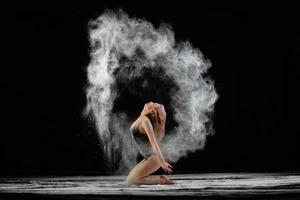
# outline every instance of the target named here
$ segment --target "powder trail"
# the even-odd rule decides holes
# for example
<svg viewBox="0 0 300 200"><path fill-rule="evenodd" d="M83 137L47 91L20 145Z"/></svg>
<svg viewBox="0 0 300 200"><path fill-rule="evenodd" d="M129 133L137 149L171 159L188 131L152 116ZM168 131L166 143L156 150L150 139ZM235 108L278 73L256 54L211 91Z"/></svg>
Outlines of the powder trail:
<svg viewBox="0 0 300 200"><path fill-rule="evenodd" d="M93 117L102 146L105 153L108 165L118 165L117 173L127 173L136 163L137 151L130 136L129 127L131 122L126 111L114 111L115 101L121 97L120 87L129 91L138 98L142 95L140 91L155 87L154 83L146 79L139 84L130 84L133 80L142 79L145 75L145 70L156 71L157 77L163 82L172 82L173 86L167 91L158 90L161 95L168 95L169 99L168 105L172 113L172 117L177 125L171 130L166 130L166 135L164 139L159 145L165 158L170 162L175 162L189 153L204 148L207 135L213 133L211 114L214 110L214 105L218 97L212 80L205 74L211 66L211 62L205 58L199 49L195 48L188 42L175 42L174 33L169 25L163 24L156 28L150 23L143 19L130 18L124 11L106 11L96 19L89 22L89 32L91 48L91 59L87 68L88 84L86 91L87 99L86 114Z"/></svg>

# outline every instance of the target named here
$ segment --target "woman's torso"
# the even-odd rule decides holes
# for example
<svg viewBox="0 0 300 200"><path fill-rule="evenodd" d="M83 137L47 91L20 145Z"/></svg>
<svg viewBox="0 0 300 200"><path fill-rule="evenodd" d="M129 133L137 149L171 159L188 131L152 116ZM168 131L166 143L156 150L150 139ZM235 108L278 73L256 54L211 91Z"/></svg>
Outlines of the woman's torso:
<svg viewBox="0 0 300 200"><path fill-rule="evenodd" d="M145 119L146 115L145 117L138 117L133 123L130 128L130 129L136 131L137 133L135 134L141 134L142 137L146 137L148 139L148 136L143 126L140 126L141 122ZM153 130L157 140L160 141L164 136L165 130L165 126L164 124L152 123ZM150 144L149 140L148 140L149 144L150 146Z"/></svg>

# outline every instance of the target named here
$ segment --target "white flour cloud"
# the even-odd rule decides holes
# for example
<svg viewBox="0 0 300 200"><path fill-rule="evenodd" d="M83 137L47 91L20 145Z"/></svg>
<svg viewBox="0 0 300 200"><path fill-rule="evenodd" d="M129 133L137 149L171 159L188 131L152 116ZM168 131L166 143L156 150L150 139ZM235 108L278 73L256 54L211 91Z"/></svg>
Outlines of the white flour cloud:
<svg viewBox="0 0 300 200"><path fill-rule="evenodd" d="M131 18L122 11L115 12L107 11L95 20L90 21L89 25L91 50L91 59L87 69L88 81L88 86L86 90L87 98L87 104L85 112L94 118L95 123L107 160L107 165L118 164L118 173L128 172L136 163L137 150L130 135L129 129L130 123L125 113L112 111L116 99L119 95L115 85L117 79L125 82L143 76L143 68L154 70L158 67L162 69L164 74L176 84L176 89L169 91L170 97L170 105L173 111L174 119L178 125L170 134L166 133L164 140L159 144L166 159L171 162L175 162L190 152L204 148L206 136L213 133L210 117L214 110L214 105L218 97L212 80L204 75L211 66L210 60L205 59L200 50L195 48L188 42L176 43L173 32L169 26L164 24L157 28L150 23L142 19ZM145 82L146 86L151 87L151 83Z"/></svg>

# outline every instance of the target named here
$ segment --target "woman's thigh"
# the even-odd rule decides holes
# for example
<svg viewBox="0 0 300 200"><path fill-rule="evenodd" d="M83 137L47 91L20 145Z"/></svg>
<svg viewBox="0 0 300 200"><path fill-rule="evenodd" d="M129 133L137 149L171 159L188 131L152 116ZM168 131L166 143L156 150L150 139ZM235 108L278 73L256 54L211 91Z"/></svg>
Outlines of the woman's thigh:
<svg viewBox="0 0 300 200"><path fill-rule="evenodd" d="M151 174L159 169L161 165L156 155L151 155L151 156L146 159L145 159L140 162L132 169L127 178L127 182L132 183L136 182L138 180Z"/></svg>

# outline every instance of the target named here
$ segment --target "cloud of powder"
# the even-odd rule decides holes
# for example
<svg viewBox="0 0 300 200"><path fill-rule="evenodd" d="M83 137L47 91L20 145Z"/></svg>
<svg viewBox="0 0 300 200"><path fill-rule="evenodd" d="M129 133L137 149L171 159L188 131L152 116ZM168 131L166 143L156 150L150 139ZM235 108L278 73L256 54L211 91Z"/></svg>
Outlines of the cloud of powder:
<svg viewBox="0 0 300 200"><path fill-rule="evenodd" d="M129 130L130 122L125 112L112 112L116 98L120 95L115 86L117 81L129 82L134 79L143 76L142 70L147 69L154 70L159 67L163 69L164 76L172 80L176 85L176 89L169 91L170 97L170 105L173 111L173 117L178 125L170 133L166 132L165 138L159 145L165 158L170 162L175 162L189 153L204 148L206 137L213 132L211 115L214 109L214 105L218 97L212 80L204 75L211 66L210 60L205 59L200 50L195 48L188 42L175 43L174 33L168 25L163 24L156 28L150 23L142 19L131 18L122 11L106 11L99 17L89 22L89 32L91 48L91 59L87 68L88 86L86 90L87 98L86 114L93 117L102 146L106 156L107 166L118 165L117 173L126 173L136 164L137 150L134 145ZM148 87L151 87L151 83L147 82Z"/></svg>

